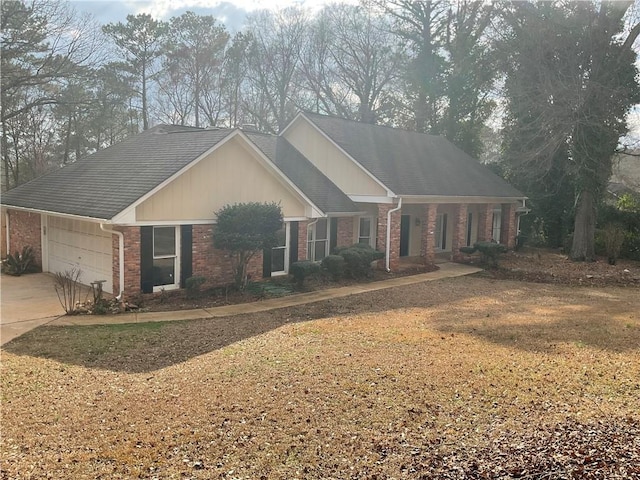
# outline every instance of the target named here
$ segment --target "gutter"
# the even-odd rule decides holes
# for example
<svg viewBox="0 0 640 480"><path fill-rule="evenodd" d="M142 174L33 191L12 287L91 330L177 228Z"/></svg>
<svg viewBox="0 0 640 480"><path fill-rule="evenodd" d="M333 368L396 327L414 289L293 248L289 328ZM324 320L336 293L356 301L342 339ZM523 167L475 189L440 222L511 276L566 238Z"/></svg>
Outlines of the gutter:
<svg viewBox="0 0 640 480"><path fill-rule="evenodd" d="M117 235L119 240L119 294L115 297L119 301L123 300L124 290L124 238L123 233L115 230L110 229L106 229L104 223L100 223L100 229L105 232Z"/></svg>
<svg viewBox="0 0 640 480"><path fill-rule="evenodd" d="M5 214L6 240L6 254L9 255L10 253L10 238L9 217L10 219L8 210L5 210Z"/></svg>
<svg viewBox="0 0 640 480"><path fill-rule="evenodd" d="M390 250L391 228L391 214L398 211L402 208L402 197L400 197L398 203L397 207L388 211L387 216L386 235L385 258L385 266L386 272L391 272L390 265Z"/></svg>

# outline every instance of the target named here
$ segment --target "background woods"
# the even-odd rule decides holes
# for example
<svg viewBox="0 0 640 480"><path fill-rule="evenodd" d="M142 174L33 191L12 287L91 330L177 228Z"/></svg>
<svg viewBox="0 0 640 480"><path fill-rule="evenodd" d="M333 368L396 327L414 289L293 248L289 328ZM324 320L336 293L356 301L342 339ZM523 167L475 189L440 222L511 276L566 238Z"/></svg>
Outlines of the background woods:
<svg viewBox="0 0 640 480"><path fill-rule="evenodd" d="M346 118L445 136L469 154L487 161L531 198L532 213L524 218L527 237L532 231L551 246L560 246L573 231L572 258L592 260L596 246L597 213L608 199L607 187L617 151L628 149L628 114L640 101L636 58L639 8L633 1L565 2L487 2L456 0L365 0L358 5L338 4L316 11L292 8L251 13L237 32L212 16L189 12L164 20L147 14L129 15L125 21L101 26L60 0L6 0L1 3L2 50L1 65L2 188L8 189L162 122L203 127L251 125L264 132L277 133L301 110L337 115Z"/></svg>

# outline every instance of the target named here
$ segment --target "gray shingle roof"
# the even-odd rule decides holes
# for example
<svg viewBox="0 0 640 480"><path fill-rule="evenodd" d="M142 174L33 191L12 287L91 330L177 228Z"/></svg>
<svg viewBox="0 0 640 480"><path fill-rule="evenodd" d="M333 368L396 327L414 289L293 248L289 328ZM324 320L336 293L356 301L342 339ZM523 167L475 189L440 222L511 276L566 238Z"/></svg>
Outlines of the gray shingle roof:
<svg viewBox="0 0 640 480"><path fill-rule="evenodd" d="M231 133L233 129L217 129L207 130L198 128L161 125L77 161L9 191L2 195L2 205L13 206L109 220L221 141ZM353 212L357 209L351 200L284 139L269 135L250 133L249 138L319 208L327 213Z"/></svg>
<svg viewBox="0 0 640 480"><path fill-rule="evenodd" d="M416 133L394 128L366 124L334 117L310 113L303 114L354 159L397 195L475 196L484 197L524 197L524 195L443 137Z"/></svg>
<svg viewBox="0 0 640 480"><path fill-rule="evenodd" d="M320 209L325 213L345 213L358 211L358 209L345 193L341 190L323 174L305 157L286 140L282 137L253 133L246 134L256 146Z"/></svg>
<svg viewBox="0 0 640 480"><path fill-rule="evenodd" d="M40 177L7 192L2 197L1 204L109 220L226 137L232 129L207 130L185 127L161 125L153 128Z"/></svg>

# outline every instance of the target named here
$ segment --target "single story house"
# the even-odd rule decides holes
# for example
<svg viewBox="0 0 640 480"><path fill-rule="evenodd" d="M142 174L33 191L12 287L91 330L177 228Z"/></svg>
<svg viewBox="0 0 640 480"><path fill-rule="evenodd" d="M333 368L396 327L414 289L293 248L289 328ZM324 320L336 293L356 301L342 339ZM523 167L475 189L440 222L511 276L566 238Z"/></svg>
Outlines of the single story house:
<svg viewBox="0 0 640 480"><path fill-rule="evenodd" d="M438 253L458 259L460 247L482 240L494 240L513 247L517 232L517 213L525 207L525 196L444 138L305 112L300 114L277 136L238 129L207 128L160 125L9 191L1 199L6 215L8 251L15 252L27 244L33 247L43 271L58 272L80 267L82 283L105 279L104 291L129 295L183 287L188 276L205 276L220 285L232 281L229 255L213 248L214 212L225 205L241 202L280 202L285 222L279 245L252 261L250 272L253 278L286 274L293 262L303 259L319 261L334 247L364 242L385 253L384 267L394 271L405 256L430 264Z"/></svg>

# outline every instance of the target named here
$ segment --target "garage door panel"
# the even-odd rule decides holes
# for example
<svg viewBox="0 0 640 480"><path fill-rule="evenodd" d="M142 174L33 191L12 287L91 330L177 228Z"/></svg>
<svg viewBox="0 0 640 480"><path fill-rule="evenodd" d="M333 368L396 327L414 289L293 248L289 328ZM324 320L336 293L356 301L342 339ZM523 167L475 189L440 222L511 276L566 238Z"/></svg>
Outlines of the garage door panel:
<svg viewBox="0 0 640 480"><path fill-rule="evenodd" d="M111 294L113 290L112 273L112 243L111 234L100 230L99 225L94 223L77 220L72 220L59 217L48 217L48 272L65 272L73 268L80 269L80 282L87 285L96 280L106 280L103 289Z"/></svg>

